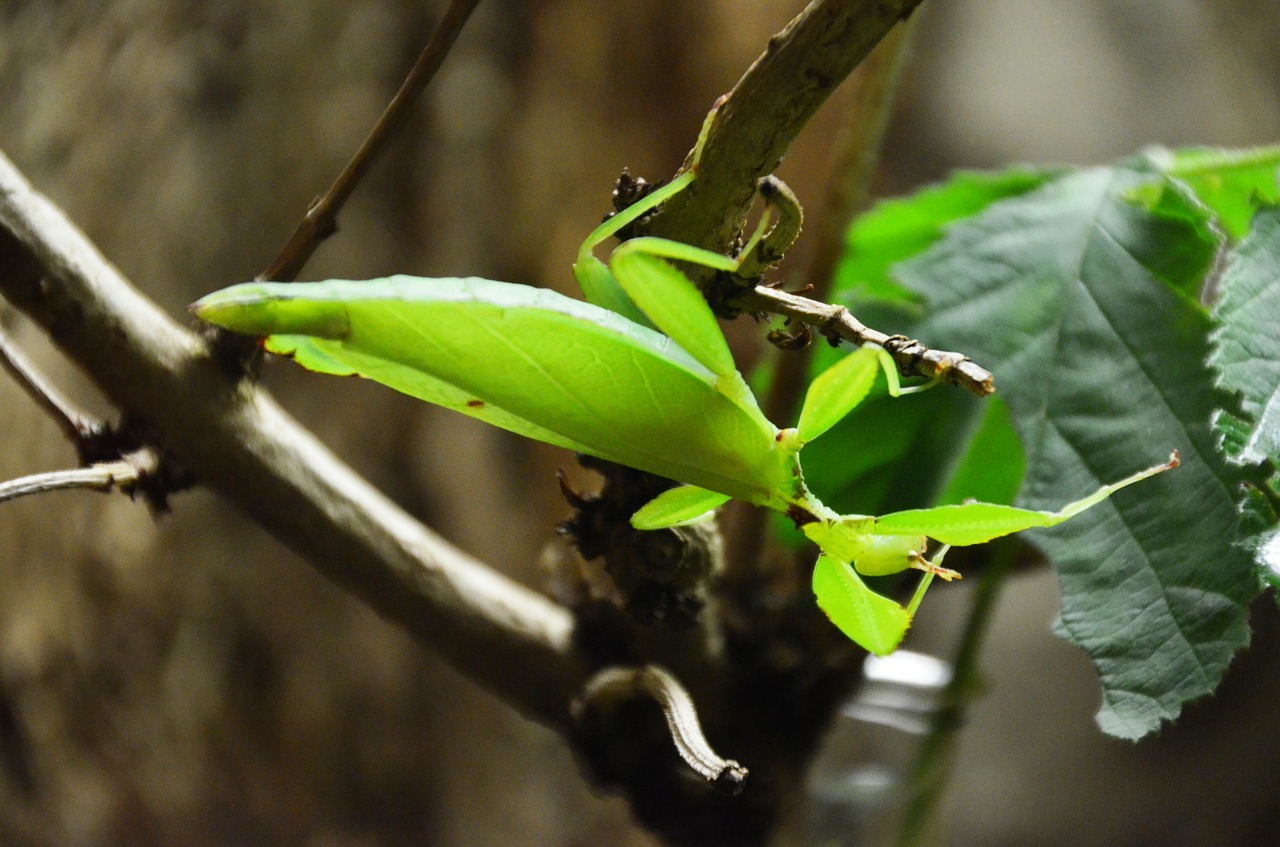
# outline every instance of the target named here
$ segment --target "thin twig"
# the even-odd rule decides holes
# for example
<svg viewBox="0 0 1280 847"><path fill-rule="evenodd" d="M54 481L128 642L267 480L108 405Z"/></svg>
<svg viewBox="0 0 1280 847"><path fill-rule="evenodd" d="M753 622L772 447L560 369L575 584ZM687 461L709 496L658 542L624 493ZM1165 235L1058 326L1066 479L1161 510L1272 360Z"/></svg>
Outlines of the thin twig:
<svg viewBox="0 0 1280 847"><path fill-rule="evenodd" d="M0 363L14 378L39 407L49 415L68 439L77 444L98 429L100 423L77 407L48 381L43 376L4 332L0 329Z"/></svg>
<svg viewBox="0 0 1280 847"><path fill-rule="evenodd" d="M1017 555L1018 543L1010 539L1004 539L990 546L990 554L977 587L954 663L954 669L950 682L941 694L940 707L934 714L930 731L922 742L906 784L910 793L904 808L897 847L918 847L931 843L939 825L938 817L942 799L953 769L959 732L964 722L965 713L979 688L979 657L994 613L1001 589Z"/></svg>
<svg viewBox="0 0 1280 847"><path fill-rule="evenodd" d="M36 474L0 483L0 503L28 495L68 489L85 489L102 492L120 489L128 493L139 480L143 471L139 466L127 459L113 462L96 464L88 467Z"/></svg>
<svg viewBox="0 0 1280 847"><path fill-rule="evenodd" d="M742 299L743 307L752 311L772 312L794 318L812 326L828 338L842 339L857 345L873 342L888 351L904 376L920 376L961 387L979 396L989 395L995 391L992 374L963 354L932 349L906 336L887 334L863 325L845 306L827 304L797 295L758 285L755 290Z"/></svg>
<svg viewBox="0 0 1280 847"><path fill-rule="evenodd" d="M675 747L682 759L703 778L733 793L740 793L749 771L735 760L723 758L712 749L702 730L693 700L676 678L658 665L650 664L640 667L607 667L592 675L584 686L581 696L574 704L575 717L580 717L590 706L645 696L654 700L662 710Z"/></svg>
<svg viewBox="0 0 1280 847"><path fill-rule="evenodd" d="M258 279L278 281L293 281L322 241L335 232L337 215L360 181L391 138L405 123L411 106L438 71L479 0L453 0L427 44L399 89L359 148L327 191L313 203L288 242Z"/></svg>

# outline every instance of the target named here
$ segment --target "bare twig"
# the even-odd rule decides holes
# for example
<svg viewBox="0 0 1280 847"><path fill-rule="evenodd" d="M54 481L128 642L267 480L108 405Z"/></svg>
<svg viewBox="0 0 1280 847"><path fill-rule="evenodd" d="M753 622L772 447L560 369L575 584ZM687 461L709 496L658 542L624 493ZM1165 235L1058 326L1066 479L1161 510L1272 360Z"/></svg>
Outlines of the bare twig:
<svg viewBox="0 0 1280 847"><path fill-rule="evenodd" d="M815 218L817 235L811 260L802 277L810 287L805 294L811 299L824 302L830 299L836 265L844 249L846 231L850 223L866 204L879 160L884 135L901 74L907 58L910 36L916 21L914 17L897 25L875 48L850 78L851 94L847 107L847 114L836 142L836 153L821 208ZM774 421L796 420L812 357L813 346L809 345L779 358L766 403L766 414Z"/></svg>
<svg viewBox="0 0 1280 847"><path fill-rule="evenodd" d="M43 376L4 332L0 329L0 363L14 378L39 407L49 415L68 439L77 444L84 438L96 431L98 424L92 417L78 408L49 382Z"/></svg>
<svg viewBox="0 0 1280 847"><path fill-rule="evenodd" d="M0 503L24 496L60 490L75 489L85 489L102 492L107 492L117 489L129 492L140 478L143 469L127 459L114 462L96 464L88 467L36 474L0 483Z"/></svg>
<svg viewBox="0 0 1280 847"><path fill-rule="evenodd" d="M735 760L723 758L712 749L702 730L692 698L676 678L658 665L651 664L641 667L609 667L596 672L585 684L581 697L573 703L575 716L581 716L587 708L603 703L615 702L641 696L652 698L662 710L675 747L682 759L703 778L733 793L739 793L743 788L749 771Z"/></svg>
<svg viewBox="0 0 1280 847"><path fill-rule="evenodd" d="M0 293L39 324L125 414L146 420L199 479L240 507L325 574L442 653L457 668L533 718L561 726L568 719L567 705L584 680L570 637L572 623L568 612L467 556L415 521L342 463L279 408L265 392L242 381L230 381L198 338L171 320L127 282L57 208L33 190L4 156L0 160Z"/></svg>
<svg viewBox="0 0 1280 847"><path fill-rule="evenodd" d="M391 137L401 128L407 119L410 107L438 71L479 0L452 0L441 21L404 81L364 141L327 191L313 203L288 242L258 279L280 281L291 281L296 278L320 243L336 231L336 218L342 207Z"/></svg>
<svg viewBox="0 0 1280 847"><path fill-rule="evenodd" d="M865 326L845 307L823 303L790 293L762 286L742 298L744 307L750 310L776 313L796 319L810 325L829 338L843 339L856 344L875 343L889 351L903 376L922 376L964 388L979 396L989 395L995 391L992 374L962 354L931 349L917 341L900 335L890 335Z"/></svg>

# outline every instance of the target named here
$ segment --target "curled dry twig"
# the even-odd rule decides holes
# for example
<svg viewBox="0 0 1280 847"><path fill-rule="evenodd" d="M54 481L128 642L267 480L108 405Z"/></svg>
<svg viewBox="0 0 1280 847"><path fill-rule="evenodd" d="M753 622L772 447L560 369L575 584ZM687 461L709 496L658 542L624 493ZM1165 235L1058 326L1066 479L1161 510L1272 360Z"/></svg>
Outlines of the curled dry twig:
<svg viewBox="0 0 1280 847"><path fill-rule="evenodd" d="M602 669L589 678L580 697L574 702L574 715L580 718L587 708L642 696L652 698L662 710L677 752L690 767L706 780L731 793L741 793L749 770L735 760L723 758L712 749L704 734L691 696L675 677L658 665L650 664L639 667L614 666Z"/></svg>

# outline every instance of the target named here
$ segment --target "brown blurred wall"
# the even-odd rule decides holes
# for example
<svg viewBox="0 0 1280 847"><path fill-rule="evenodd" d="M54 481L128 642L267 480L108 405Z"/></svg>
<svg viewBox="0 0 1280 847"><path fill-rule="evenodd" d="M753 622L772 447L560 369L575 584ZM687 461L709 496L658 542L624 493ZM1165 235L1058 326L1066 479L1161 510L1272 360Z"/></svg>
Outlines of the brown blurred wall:
<svg viewBox="0 0 1280 847"><path fill-rule="evenodd" d="M0 506L0 843L18 845L650 844L617 800L593 796L558 738L518 717L321 578L233 509L200 490L175 497L172 513L154 520L140 504L91 494L51 494ZM261 271L376 117L445 4L398 0L286 3L178 0L10 1L0 5L0 148L88 232L130 279L177 317L195 296ZM341 216L341 230L307 267L307 278L471 274L568 289L574 247L608 207L610 184L622 167L658 179L677 167L704 113L801 2L492 0L483 4L418 111L412 133L396 142ZM957 167L1021 161L1107 161L1153 141L1242 145L1280 139L1280 73L1272 49L1280 18L1269 3L952 0L928 8L889 143L880 187L898 192ZM1089 723L1097 699L1083 658L1047 633L1056 593L1050 577L1018 582L996 631L989 696L976 712L955 798L955 844L1138 844L1168 822L1161 796L1181 803L1228 761L1249 763L1247 736L1227 737L1205 707L1206 741L1176 735L1179 756L1102 741ZM572 458L353 381L323 381L281 364L267 378L286 404L342 456L451 540L528 584L540 584L539 555L565 511L552 475ZM10 381L0 380L0 479L68 466L73 452ZM812 210L820 194L839 109L827 108L789 157L782 173ZM32 329L0 302L0 319L61 384L101 411L107 411ZM1271 767L1257 777L1250 815L1215 794L1213 822L1256 817L1276 787ZM1170 781L1149 757L1195 763L1205 773ZM1164 833L1163 844L1246 843L1189 835L1185 826ZM1077 821L1082 809L1099 808L1096 779L1105 780L1108 813ZM940 610L932 643L946 653L948 615ZM1073 749L1071 778L1057 765ZM1244 693L1275 691L1264 678Z"/></svg>

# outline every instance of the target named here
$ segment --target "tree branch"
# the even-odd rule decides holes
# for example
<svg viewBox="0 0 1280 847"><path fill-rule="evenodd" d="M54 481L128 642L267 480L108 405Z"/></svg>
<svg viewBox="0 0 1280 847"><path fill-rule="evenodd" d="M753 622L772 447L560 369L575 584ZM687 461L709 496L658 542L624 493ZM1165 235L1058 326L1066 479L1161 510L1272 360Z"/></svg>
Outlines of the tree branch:
<svg viewBox="0 0 1280 847"><path fill-rule="evenodd" d="M437 649L455 667L531 717L560 726L568 719L568 704L586 678L572 651L570 614L543 597L508 580L452 546L411 518L336 458L257 386L228 379L198 338L169 319L120 275L58 209L34 191L8 160L0 154L0 293L44 328L56 344L80 365L121 410L163 434L165 444L201 481L247 511L260 524L320 570L390 619Z"/></svg>
<svg viewBox="0 0 1280 847"><path fill-rule="evenodd" d="M79 409L43 376L4 332L0 330L0 363L40 408L50 417L69 440L76 444L83 438L100 428L101 424Z"/></svg>
<svg viewBox="0 0 1280 847"><path fill-rule="evenodd" d="M109 492L117 488L128 493L144 472L141 466L125 459L115 462L96 464L89 467L41 473L15 479L0 483L0 503L25 496L59 490L84 489L102 492ZM148 460L154 464L154 454L149 454Z"/></svg>
<svg viewBox="0 0 1280 847"><path fill-rule="evenodd" d="M580 697L574 704L573 711L578 718L589 708L642 696L652 698L662 711L675 747L681 758L704 779L733 794L741 793L749 771L735 760L723 758L712 749L703 732L692 697L674 676L658 665L650 664L639 667L612 666L601 669L588 680Z"/></svg>
<svg viewBox="0 0 1280 847"><path fill-rule="evenodd" d="M723 252L736 238L755 195L757 180L775 171L793 140L835 89L899 20L906 18L923 0L814 0L783 30L771 39L765 51L733 88L711 127L701 160L698 179L664 206L648 229L648 233Z"/></svg>

